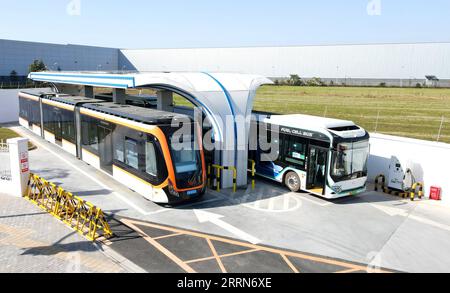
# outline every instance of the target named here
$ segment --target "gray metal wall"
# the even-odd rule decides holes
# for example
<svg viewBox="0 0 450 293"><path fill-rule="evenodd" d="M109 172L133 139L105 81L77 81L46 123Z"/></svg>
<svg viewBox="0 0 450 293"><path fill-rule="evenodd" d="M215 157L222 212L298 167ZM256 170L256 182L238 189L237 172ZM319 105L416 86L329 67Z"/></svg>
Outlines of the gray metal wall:
<svg viewBox="0 0 450 293"><path fill-rule="evenodd" d="M283 78L295 73L305 79L318 77L328 82L350 85L375 86L385 83L389 86L414 86L425 83L425 75L434 75L441 79L438 86L450 87L450 43L397 44L318 46L281 47L229 48L173 49L154 49L124 50L74 45L60 45L4 40L0 40L0 76L9 76L11 71L15 70L19 76L27 76L29 64L35 59L43 59L51 71L60 67L63 71L96 70L180 71L196 71L252 73L274 78Z"/></svg>
<svg viewBox="0 0 450 293"><path fill-rule="evenodd" d="M61 45L27 42L4 40L0 40L0 76L9 76L12 70L15 70L19 76L24 76L28 74L28 66L36 59L42 59L50 70L57 70L58 66L62 70L66 71L85 70L118 70L118 59L119 50L117 49L74 45Z"/></svg>
<svg viewBox="0 0 450 293"><path fill-rule="evenodd" d="M123 64L132 65L139 71L217 71L250 73L259 74L270 77L285 77L291 74L297 74L305 78L319 77L325 79L355 80L360 83L379 83L385 80L418 80L423 80L426 75L434 75L441 79L450 79L450 43L425 43L419 44L352 45L285 47L237 48L174 49L122 50L119 65Z"/></svg>

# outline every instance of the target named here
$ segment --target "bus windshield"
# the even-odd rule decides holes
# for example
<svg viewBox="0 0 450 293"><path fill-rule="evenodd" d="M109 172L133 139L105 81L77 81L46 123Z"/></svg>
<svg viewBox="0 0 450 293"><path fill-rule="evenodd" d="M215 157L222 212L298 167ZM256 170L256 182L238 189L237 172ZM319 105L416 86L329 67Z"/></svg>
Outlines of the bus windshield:
<svg viewBox="0 0 450 293"><path fill-rule="evenodd" d="M202 176L203 178L201 155L194 135L180 136L172 135L170 139L170 144L173 164L176 175L177 187L181 189L196 187L202 185Z"/></svg>
<svg viewBox="0 0 450 293"><path fill-rule="evenodd" d="M333 151L331 171L331 176L335 182L339 182L349 180L365 177L367 176L367 164L369 153L369 140L366 141L343 143L338 144L336 151Z"/></svg>

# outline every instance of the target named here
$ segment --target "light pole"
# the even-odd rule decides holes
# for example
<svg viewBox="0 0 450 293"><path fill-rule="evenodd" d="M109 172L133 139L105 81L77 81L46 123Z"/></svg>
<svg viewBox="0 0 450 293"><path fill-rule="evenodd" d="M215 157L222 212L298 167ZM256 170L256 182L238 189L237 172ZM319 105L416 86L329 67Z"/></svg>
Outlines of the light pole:
<svg viewBox="0 0 450 293"><path fill-rule="evenodd" d="M336 73L336 85L338 85L339 71L339 66L336 66L336 70L337 68Z"/></svg>
<svg viewBox="0 0 450 293"><path fill-rule="evenodd" d="M405 67L404 64L401 68L401 72L400 83L400 87L403 88L403 76Z"/></svg>

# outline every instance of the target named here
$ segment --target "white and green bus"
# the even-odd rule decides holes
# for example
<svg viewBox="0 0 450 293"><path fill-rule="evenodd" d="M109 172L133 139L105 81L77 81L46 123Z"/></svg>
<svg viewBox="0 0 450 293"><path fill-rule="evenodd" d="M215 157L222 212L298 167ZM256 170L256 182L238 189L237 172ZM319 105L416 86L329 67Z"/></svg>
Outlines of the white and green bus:
<svg viewBox="0 0 450 293"><path fill-rule="evenodd" d="M366 190L367 176L367 165L369 154L369 136L368 132L351 121L347 121L306 115L280 115L267 113L255 112L252 119L251 137L258 141L257 147L250 151L250 158L256 162L256 174L284 184L293 192L306 191L315 195L329 199L333 199L360 194Z"/></svg>

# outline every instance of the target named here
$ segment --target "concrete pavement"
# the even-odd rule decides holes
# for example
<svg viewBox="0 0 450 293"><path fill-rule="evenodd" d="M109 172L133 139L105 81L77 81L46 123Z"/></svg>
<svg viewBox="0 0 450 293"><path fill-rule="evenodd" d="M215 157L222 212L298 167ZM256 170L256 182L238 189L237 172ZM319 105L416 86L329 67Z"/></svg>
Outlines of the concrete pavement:
<svg viewBox="0 0 450 293"><path fill-rule="evenodd" d="M238 228L242 231L260 240L261 244L354 262L368 264L406 272L450 272L450 254L446 251L450 243L450 216L449 209L426 201L414 202L375 192L368 192L360 196L330 202L305 194L297 194L289 193L282 187L267 181L259 180L257 190L245 194L241 192L235 195L224 193L209 192L203 201L175 208L166 208L149 202L103 173L98 171L68 154L58 147L50 144L28 131L21 128L14 129L33 140L38 149L30 153L31 170L46 179L62 186L68 190L97 205L107 212L115 216L155 223L227 237L240 238L230 230L211 222L200 223L194 210L206 211L220 216L222 221L229 226Z"/></svg>
<svg viewBox="0 0 450 293"><path fill-rule="evenodd" d="M125 268L100 251L96 246L54 218L24 199L0 194L0 273L106 273L119 273L128 272Z"/></svg>

